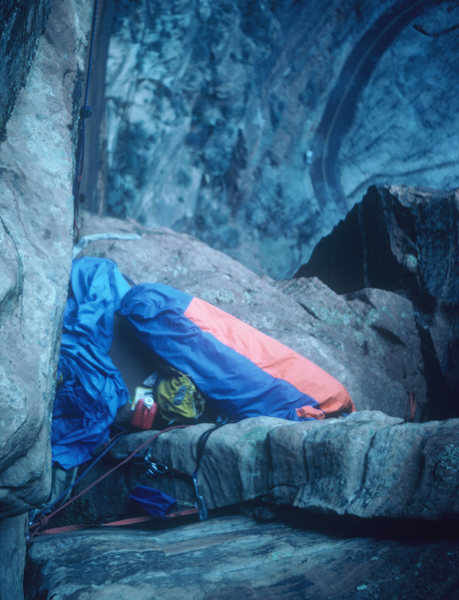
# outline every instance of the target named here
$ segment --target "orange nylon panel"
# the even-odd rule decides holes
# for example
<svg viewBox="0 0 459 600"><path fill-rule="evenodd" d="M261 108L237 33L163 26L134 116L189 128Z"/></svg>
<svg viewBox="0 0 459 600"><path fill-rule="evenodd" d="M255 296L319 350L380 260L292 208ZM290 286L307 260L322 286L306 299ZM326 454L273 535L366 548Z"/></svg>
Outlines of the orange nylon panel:
<svg viewBox="0 0 459 600"><path fill-rule="evenodd" d="M318 402L322 410L328 414L354 411L355 407L346 388L337 380L321 368L286 346L233 316L210 304L194 296L184 315L193 322L202 330L211 334L222 343L230 347L247 358L274 377L285 380L302 392L310 396Z"/></svg>
<svg viewBox="0 0 459 600"><path fill-rule="evenodd" d="M320 420L325 418L324 412L313 407L306 405L296 409L296 414L297 412L298 417L305 418L312 418Z"/></svg>

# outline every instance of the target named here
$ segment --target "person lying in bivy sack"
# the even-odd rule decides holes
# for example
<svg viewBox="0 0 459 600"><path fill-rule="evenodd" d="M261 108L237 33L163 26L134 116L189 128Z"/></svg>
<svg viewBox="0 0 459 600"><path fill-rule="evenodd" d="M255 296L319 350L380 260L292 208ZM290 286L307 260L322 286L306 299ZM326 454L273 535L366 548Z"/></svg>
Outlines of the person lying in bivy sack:
<svg viewBox="0 0 459 600"><path fill-rule="evenodd" d="M262 415L285 418L291 420L323 419L327 416L343 416L355 410L353 403L347 390L341 383L318 366L286 346L240 320L203 300L163 284L141 284L131 288L121 301L120 314L127 318L143 343L171 365L189 376L205 399L211 412L236 420Z"/></svg>
<svg viewBox="0 0 459 600"><path fill-rule="evenodd" d="M112 260L85 257L74 261L68 300L66 306L58 372L60 384L55 397L52 431L53 460L66 470L91 459L99 444L106 442L118 411L123 406L135 409L133 388L126 382L110 355L116 314L128 322L135 337L130 348L135 348L138 339L139 355L145 354L145 345L168 371L156 370L156 380L151 384L152 398L159 390L172 399L173 414L168 414L158 401L162 422L194 422L203 416L204 404L206 413L236 421L254 416L271 416L297 421L343 416L355 410L348 391L339 381L303 356L233 316L200 299L166 285L147 283L130 286ZM190 386L194 389L194 403L182 403ZM143 403L147 408L151 401L146 396ZM144 376L157 368L152 359L152 368ZM180 408L189 407L180 415ZM194 412L186 412L191 405ZM155 418L155 429L160 424Z"/></svg>

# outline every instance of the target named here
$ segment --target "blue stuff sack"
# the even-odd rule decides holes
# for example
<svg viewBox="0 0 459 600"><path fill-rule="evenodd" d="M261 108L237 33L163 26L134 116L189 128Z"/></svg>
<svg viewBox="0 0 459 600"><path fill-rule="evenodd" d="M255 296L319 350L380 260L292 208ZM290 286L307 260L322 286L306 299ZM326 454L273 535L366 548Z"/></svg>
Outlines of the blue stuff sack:
<svg viewBox="0 0 459 600"><path fill-rule="evenodd" d="M147 513L154 517L165 517L168 512L174 507L176 506L176 500L164 493L154 488L138 484L128 497L138 503Z"/></svg>

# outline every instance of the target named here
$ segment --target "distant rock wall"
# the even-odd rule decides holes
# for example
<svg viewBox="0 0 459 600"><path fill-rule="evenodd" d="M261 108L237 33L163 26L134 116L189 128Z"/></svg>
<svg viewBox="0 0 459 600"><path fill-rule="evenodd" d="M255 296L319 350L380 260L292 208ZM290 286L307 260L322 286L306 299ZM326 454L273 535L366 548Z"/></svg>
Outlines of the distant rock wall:
<svg viewBox="0 0 459 600"><path fill-rule="evenodd" d="M107 209L112 216L131 216L149 225L167 226L188 233L225 252L257 272L277 278L289 277L309 256L317 241L339 221L373 182L418 185L447 189L457 186L459 97L456 58L459 48L459 7L453 0L416 2L387 0L379 2L288 0L283 2L207 0L158 3L118 0L108 60L106 100Z"/></svg>

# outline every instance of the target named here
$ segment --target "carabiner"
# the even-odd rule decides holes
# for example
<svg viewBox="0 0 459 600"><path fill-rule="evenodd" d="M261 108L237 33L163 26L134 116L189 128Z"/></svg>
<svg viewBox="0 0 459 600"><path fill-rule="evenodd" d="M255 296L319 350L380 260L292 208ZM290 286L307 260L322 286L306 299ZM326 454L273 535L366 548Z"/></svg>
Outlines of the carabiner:
<svg viewBox="0 0 459 600"><path fill-rule="evenodd" d="M196 505L198 511L199 517L201 521L207 520L207 510L204 501L203 497L200 495L196 476L193 476L192 479L195 493Z"/></svg>
<svg viewBox="0 0 459 600"><path fill-rule="evenodd" d="M154 476L159 475L163 475L167 474L169 470L169 466L167 464L161 463L157 461L152 460L145 456L145 461L147 464L147 475Z"/></svg>

